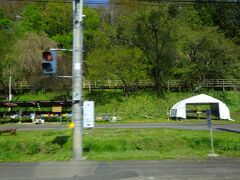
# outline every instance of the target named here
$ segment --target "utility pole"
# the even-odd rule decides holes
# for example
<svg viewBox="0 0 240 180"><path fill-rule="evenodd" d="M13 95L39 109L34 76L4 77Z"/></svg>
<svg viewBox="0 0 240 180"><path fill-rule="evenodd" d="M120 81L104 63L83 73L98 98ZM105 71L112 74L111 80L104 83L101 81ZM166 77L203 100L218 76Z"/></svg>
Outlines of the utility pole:
<svg viewBox="0 0 240 180"><path fill-rule="evenodd" d="M81 160L82 158L82 148L83 150L82 141L83 118L82 99L82 81L83 77L82 76L83 48L83 0L74 0L72 1L73 9L73 43L72 76L72 120L74 124L73 135L73 159L76 160Z"/></svg>

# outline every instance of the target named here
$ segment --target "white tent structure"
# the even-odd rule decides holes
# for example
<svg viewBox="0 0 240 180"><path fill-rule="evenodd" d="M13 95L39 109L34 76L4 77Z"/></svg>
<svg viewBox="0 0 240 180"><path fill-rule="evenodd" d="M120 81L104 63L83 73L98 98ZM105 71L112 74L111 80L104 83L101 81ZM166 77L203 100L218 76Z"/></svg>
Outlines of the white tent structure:
<svg viewBox="0 0 240 180"><path fill-rule="evenodd" d="M231 120L230 115L230 113L228 107L227 108L226 104L219 100L210 96L204 94L200 94L183 100L179 102L172 107L170 111L170 117L173 118L181 118L186 119L186 105L210 105L212 114L213 114L219 117L220 119Z"/></svg>

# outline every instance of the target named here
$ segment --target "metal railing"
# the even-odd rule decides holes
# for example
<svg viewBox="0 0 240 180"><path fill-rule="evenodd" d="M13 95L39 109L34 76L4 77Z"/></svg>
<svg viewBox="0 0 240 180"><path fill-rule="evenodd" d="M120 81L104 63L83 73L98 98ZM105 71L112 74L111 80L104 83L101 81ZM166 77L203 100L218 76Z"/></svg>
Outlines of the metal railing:
<svg viewBox="0 0 240 180"><path fill-rule="evenodd" d="M196 87L207 88L240 88L240 79L206 79L202 81L195 80L191 80L189 81L196 82L194 83ZM124 85L122 81L118 80L92 81L88 80L84 80L83 83L83 88L88 89L119 89L123 88ZM167 89L172 88L187 87L190 85L180 80L168 80L165 85ZM137 81L139 82L131 83L130 86L135 87L143 88L146 87L154 87L155 83L152 81ZM12 88L15 89L31 89L32 87L30 82L15 82L13 83L12 84Z"/></svg>

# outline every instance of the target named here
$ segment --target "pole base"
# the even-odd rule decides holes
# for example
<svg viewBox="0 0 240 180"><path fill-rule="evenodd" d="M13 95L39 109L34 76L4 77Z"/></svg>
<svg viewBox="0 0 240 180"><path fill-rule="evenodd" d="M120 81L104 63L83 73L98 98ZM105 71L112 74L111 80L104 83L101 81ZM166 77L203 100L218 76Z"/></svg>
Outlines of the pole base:
<svg viewBox="0 0 240 180"><path fill-rule="evenodd" d="M209 157L218 157L220 155L213 153L208 154Z"/></svg>

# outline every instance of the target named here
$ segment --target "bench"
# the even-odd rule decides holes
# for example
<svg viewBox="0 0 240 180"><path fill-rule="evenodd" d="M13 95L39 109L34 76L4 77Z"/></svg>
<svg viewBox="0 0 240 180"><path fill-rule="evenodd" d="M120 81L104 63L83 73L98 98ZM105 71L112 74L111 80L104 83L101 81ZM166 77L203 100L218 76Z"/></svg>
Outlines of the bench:
<svg viewBox="0 0 240 180"><path fill-rule="evenodd" d="M9 129L0 129L0 135L3 133L8 133L12 135L16 135L16 128L13 128Z"/></svg>

